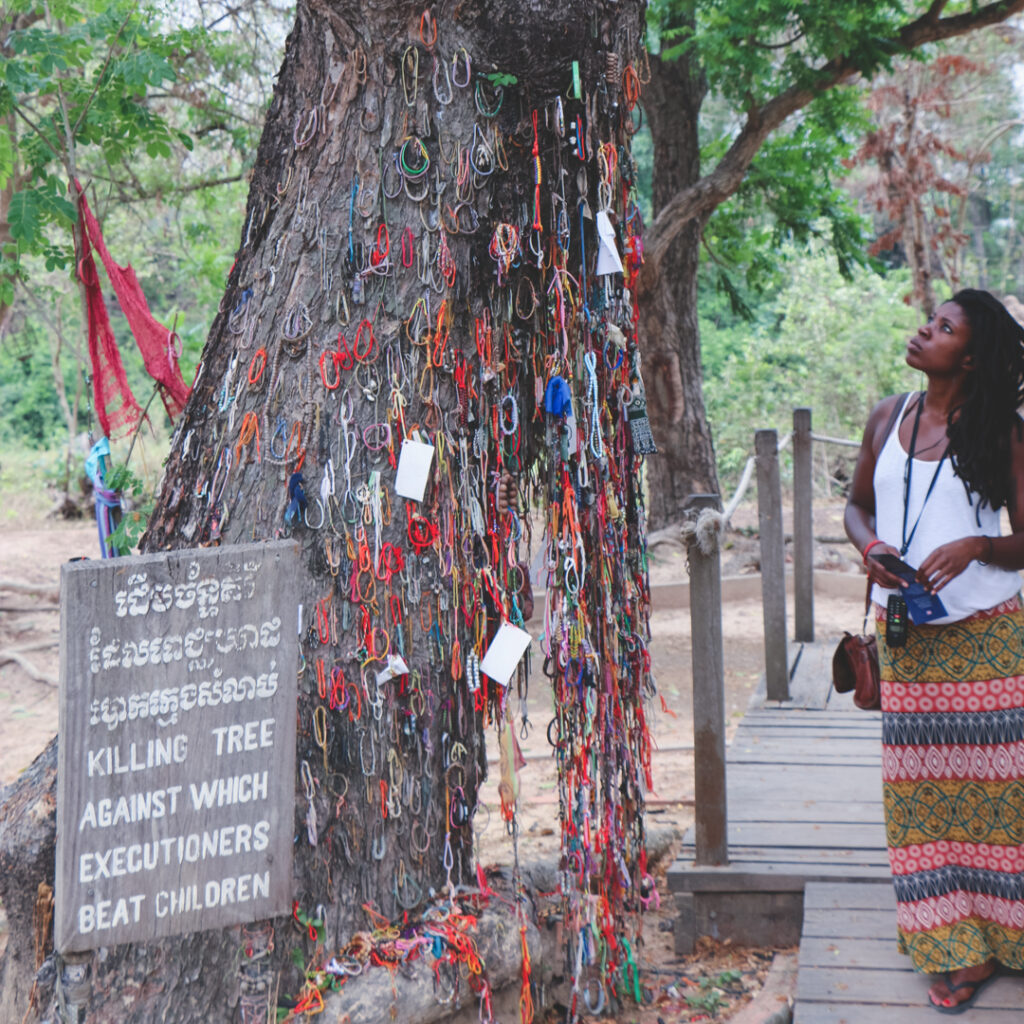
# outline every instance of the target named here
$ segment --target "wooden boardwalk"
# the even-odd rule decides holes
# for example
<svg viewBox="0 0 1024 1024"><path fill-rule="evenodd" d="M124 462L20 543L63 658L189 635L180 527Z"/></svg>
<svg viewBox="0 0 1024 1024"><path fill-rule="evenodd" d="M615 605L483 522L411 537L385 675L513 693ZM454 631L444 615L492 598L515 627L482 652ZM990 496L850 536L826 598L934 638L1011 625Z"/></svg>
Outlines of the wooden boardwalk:
<svg viewBox="0 0 1024 1024"><path fill-rule="evenodd" d="M940 1015L927 1005L928 976L913 973L907 958L896 951L894 893L890 883L809 883L805 890L803 932L800 940L798 985L793 1024L935 1024ZM1002 976L983 991L974 1007L957 1017L966 1024L1020 1024L1024 1017L1024 978Z"/></svg>
<svg viewBox="0 0 1024 1024"><path fill-rule="evenodd" d="M769 703L757 696L738 727L727 754L728 866L696 867L693 829L687 833L680 856L667 877L681 911L675 938L681 953L695 936L706 934L762 946L801 943L794 1024L934 1024L939 1015L927 1005L928 978L914 973L907 958L896 953L895 901L886 854L881 786L881 714L856 710L850 697L830 693L828 660L835 645L807 645L795 667L789 703ZM982 993L978 1006L958 1017L967 1024L1021 1024L1024 1020L1024 978L1001 978Z"/></svg>
<svg viewBox="0 0 1024 1024"><path fill-rule="evenodd" d="M680 894L712 891L801 893L808 880L880 880L889 878L885 848L881 791L880 713L855 710L850 697L829 693L827 661L831 651L828 645L807 645L797 662L791 685L792 700L779 704L756 697L739 726L727 752L727 792L729 865L715 868L694 866L694 829L688 831L678 860L669 873L669 885ZM797 906L793 922L798 933L802 908Z"/></svg>
<svg viewBox="0 0 1024 1024"><path fill-rule="evenodd" d="M850 697L830 694L828 665L833 645L804 645L796 660L790 686L791 700L784 703L768 702L756 694L727 751L728 866L695 866L694 829L687 833L678 859L668 873L669 888L675 892L680 915L676 931L676 949L686 953L697 936L706 934L747 944L795 944L799 939L803 913L803 890L808 881L881 881L889 877L882 822L881 783L880 714L855 710Z"/></svg>

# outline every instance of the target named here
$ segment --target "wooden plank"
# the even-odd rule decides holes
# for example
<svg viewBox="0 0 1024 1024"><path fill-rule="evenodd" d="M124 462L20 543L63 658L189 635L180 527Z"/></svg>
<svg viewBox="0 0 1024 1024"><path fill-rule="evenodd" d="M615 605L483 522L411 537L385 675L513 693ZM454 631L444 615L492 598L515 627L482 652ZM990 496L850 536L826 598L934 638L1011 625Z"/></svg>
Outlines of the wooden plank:
<svg viewBox="0 0 1024 1024"><path fill-rule="evenodd" d="M802 893L798 890L775 890L757 892L745 891L732 892L717 890L693 894L695 936L706 935L716 939L728 939L741 945L754 946L790 946L799 942L801 921Z"/></svg>
<svg viewBox="0 0 1024 1024"><path fill-rule="evenodd" d="M877 719L863 723L848 715L843 722L824 721L811 717L811 713L803 713L805 717L798 721L792 721L788 716L784 719L753 717L749 714L738 724L736 735L741 736L750 733L758 734L785 735L797 738L827 734L857 736L865 739L881 737L881 722Z"/></svg>
<svg viewBox="0 0 1024 1024"><path fill-rule="evenodd" d="M805 935L800 939L799 958L799 969L815 967L829 969L845 967L852 968L891 968L902 961L898 952L894 926L892 939L871 938L867 939L811 937ZM895 923L895 912L892 919Z"/></svg>
<svg viewBox="0 0 1024 1024"><path fill-rule="evenodd" d="M874 733L859 734L852 731L826 730L801 731L786 729L759 728L755 731L740 730L734 736L729 748L730 756L750 745L776 746L787 743L793 753L818 754L827 750L831 743L841 744L859 753L869 753L881 750L880 734Z"/></svg>
<svg viewBox="0 0 1024 1024"><path fill-rule="evenodd" d="M774 700L788 700L789 665L787 654L785 551L778 458L778 435L774 429L762 429L755 433L759 527L765 659L768 697Z"/></svg>
<svg viewBox="0 0 1024 1024"><path fill-rule="evenodd" d="M812 883L807 886L805 894L805 911L809 909L875 909L895 911L896 905L895 894L891 884L879 885L859 883Z"/></svg>
<svg viewBox="0 0 1024 1024"><path fill-rule="evenodd" d="M883 824L851 825L827 822L762 822L738 823L730 822L728 833L730 846L747 845L770 847L781 850L799 849L822 850L829 849L885 851L885 832Z"/></svg>
<svg viewBox="0 0 1024 1024"><path fill-rule="evenodd" d="M770 770L758 766L748 765L729 769L727 794L730 804L748 799L762 801L784 795L793 798L833 800L838 792L852 797L881 799L882 785L880 771L870 766L855 766L844 769L840 766L827 766L816 772L809 772L805 766L779 766Z"/></svg>
<svg viewBox="0 0 1024 1024"><path fill-rule="evenodd" d="M805 908L803 933L805 937L886 938L894 934L896 925L895 909L847 909Z"/></svg>
<svg viewBox="0 0 1024 1024"><path fill-rule="evenodd" d="M730 845L733 858L743 855L757 858L762 854L779 856L785 859L832 859L839 855L877 863L889 863L881 825L819 825L815 832L813 823L802 823L796 826L788 824L751 822L731 824L729 833ZM682 849L688 857L694 845L694 829L689 829L683 838ZM791 830L794 836L791 840L780 839L781 834Z"/></svg>
<svg viewBox="0 0 1024 1024"><path fill-rule="evenodd" d="M881 764L816 764L812 761L801 763L769 763L752 761L728 764L728 792L750 789L755 799L763 801L777 798L830 800L834 802L842 798L881 801L882 789Z"/></svg>
<svg viewBox="0 0 1024 1024"><path fill-rule="evenodd" d="M840 762L828 763L820 753L814 756L800 756L799 750L794 750L789 759L779 755L758 755L752 752L730 758L728 763L730 782L734 779L742 781L752 779L764 784L769 784L772 791L779 784L804 787L808 789L821 788L821 784L833 785L836 779L844 778L846 769L851 769L855 772L851 783L843 787L842 794L847 795L867 786L881 786L881 756L870 758L866 755L859 759L865 763L853 764ZM833 799L837 790L831 789ZM817 769L809 772L808 767Z"/></svg>
<svg viewBox="0 0 1024 1024"><path fill-rule="evenodd" d="M838 1004L849 1003L874 1006L878 1012L879 1004L900 1004L927 1008L927 990L931 979L907 969L806 968L799 970L796 1003L811 1002ZM978 998L977 1007L1012 1010L1019 1014L1024 1010L1024 986L1020 979L1003 977L987 987Z"/></svg>
<svg viewBox="0 0 1024 1024"><path fill-rule="evenodd" d="M766 707L750 707L744 717L752 722L779 722L798 726L801 722L810 723L826 722L839 727L861 727L873 723L881 723L881 712L877 710L869 711L857 709L857 714L851 714L844 709L828 707L824 708L789 708L776 705Z"/></svg>
<svg viewBox="0 0 1024 1024"><path fill-rule="evenodd" d="M781 873L802 874L806 880L841 878L852 878L864 881L884 881L891 877L888 860L884 858L873 859L863 854L855 856L851 853L843 857L834 851L805 851L739 848L732 850L730 864L715 870L727 870L738 865L745 865L747 869L763 873ZM693 863L693 847L682 851L674 865L681 865L689 870Z"/></svg>
<svg viewBox="0 0 1024 1024"><path fill-rule="evenodd" d="M874 765L881 765L882 744L876 736L865 740L856 738L828 735L820 738L812 745L786 734L776 738L766 737L762 734L755 737L736 737L729 748L727 763L731 764L758 758L779 764L834 763L844 763L841 758L867 760Z"/></svg>
<svg viewBox="0 0 1024 1024"><path fill-rule="evenodd" d="M690 604L692 651L694 753L697 849L699 860L709 864L723 864L728 860L724 673L721 604L720 555L716 544L711 554L704 554L695 540L686 547L694 599ZM694 495L686 502L689 510L720 509L721 505L717 495Z"/></svg>
<svg viewBox="0 0 1024 1024"><path fill-rule="evenodd" d="M793 410L793 544L795 625L795 638L810 645L814 638L813 553L814 548L812 467L811 408L801 407ZM795 691L791 680L791 694Z"/></svg>
<svg viewBox="0 0 1024 1024"><path fill-rule="evenodd" d="M729 745L729 762L735 760L737 753L750 754L760 750L773 753L779 751L792 757L794 761L809 758L834 757L840 752L858 757L870 757L877 761L882 761L882 741L879 736L853 736L836 732L815 733L813 739L806 739L788 730L782 730L776 735L765 730L757 733L736 733Z"/></svg>
<svg viewBox="0 0 1024 1024"><path fill-rule="evenodd" d="M859 1006L855 1004L834 1005L819 1003L798 1003L795 1008L793 1024L935 1024L939 1019L936 1012L922 1002L894 1006L874 1004ZM963 1024L1021 1024L1020 1010L974 1007L957 1018Z"/></svg>
<svg viewBox="0 0 1024 1024"><path fill-rule="evenodd" d="M734 891L747 888L751 891L788 891L795 888L802 890L809 881L830 881L854 877L869 881L883 881L890 876L888 864L853 864L841 862L779 861L776 855L769 852L761 859L734 856L729 865L717 868L696 867L691 860L677 859L667 873L669 887L672 892L691 892L717 890Z"/></svg>
<svg viewBox="0 0 1024 1024"><path fill-rule="evenodd" d="M764 709L749 711L743 719L740 728L784 729L794 732L810 732L809 725L814 724L818 729L826 731L835 730L868 734L881 728L881 717L879 713L865 714L860 718L846 713L830 713L825 711L810 709L781 709Z"/></svg>
<svg viewBox="0 0 1024 1024"><path fill-rule="evenodd" d="M795 730L783 729L777 730L760 729L756 730L738 730L729 749L731 753L749 746L777 748L787 744L792 751L793 746L802 754L828 753L836 747L858 753L875 750L880 746L879 740L876 736L868 734L856 735L843 731L829 730L798 734Z"/></svg>
<svg viewBox="0 0 1024 1024"><path fill-rule="evenodd" d="M836 730L809 730L805 732L796 730L759 728L755 731L737 731L729 747L730 757L747 746L776 747L783 744L788 745L792 753L804 755L817 755L828 751L831 744L841 744L859 754L881 752L881 736L875 733L860 734Z"/></svg>
<svg viewBox="0 0 1024 1024"><path fill-rule="evenodd" d="M783 820L789 822L825 822L845 824L877 824L883 822L883 806L881 800L872 802L866 801L847 802L788 799L768 802L762 801L736 801L730 805L729 817L733 822L740 823L770 820Z"/></svg>
<svg viewBox="0 0 1024 1024"><path fill-rule="evenodd" d="M815 746L794 744L785 737L776 740L767 740L760 738L734 743L730 750L728 760L730 764L745 763L788 764L819 764L823 766L856 764L864 766L881 766L881 745L877 743L866 744L860 741L852 741L837 737L822 738Z"/></svg>
<svg viewBox="0 0 1024 1024"><path fill-rule="evenodd" d="M848 824L808 822L785 823L771 822L731 822L728 829L728 839L731 848L770 848L782 851L803 850L857 851L871 853L881 859L887 856L883 824ZM689 844L684 836L684 846Z"/></svg>

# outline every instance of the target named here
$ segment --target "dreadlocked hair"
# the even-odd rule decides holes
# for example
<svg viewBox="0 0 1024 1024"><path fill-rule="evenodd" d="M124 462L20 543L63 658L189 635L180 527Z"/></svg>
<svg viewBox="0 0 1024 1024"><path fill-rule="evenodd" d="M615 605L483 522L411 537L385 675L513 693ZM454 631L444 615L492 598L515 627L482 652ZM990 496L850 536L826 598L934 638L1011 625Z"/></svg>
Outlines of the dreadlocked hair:
<svg viewBox="0 0 1024 1024"><path fill-rule="evenodd" d="M950 299L964 311L971 329L966 354L973 358L973 368L966 378L964 401L950 412L947 428L952 466L967 487L979 495L982 503L996 510L1007 503L1011 494L1011 444L1014 433L1020 438L1022 425L1017 411L1024 401L1024 330L995 297L983 290L963 289Z"/></svg>

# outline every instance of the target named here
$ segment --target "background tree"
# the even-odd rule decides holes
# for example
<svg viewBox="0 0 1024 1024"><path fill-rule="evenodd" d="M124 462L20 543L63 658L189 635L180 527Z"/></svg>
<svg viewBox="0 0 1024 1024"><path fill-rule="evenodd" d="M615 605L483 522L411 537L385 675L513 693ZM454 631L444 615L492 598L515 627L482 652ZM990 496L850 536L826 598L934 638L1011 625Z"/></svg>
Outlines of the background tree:
<svg viewBox="0 0 1024 1024"><path fill-rule="evenodd" d="M1013 202L1013 183L1008 197L999 195L1000 162L992 148L1014 151L1013 140L1021 137L1024 121L1015 116L1011 67L1004 66L1017 57L1012 28L974 38L962 53L941 55L931 62L900 62L893 73L880 76L867 97L874 124L847 166L874 166L875 174L858 182L883 229L869 250L874 255L888 253L910 266L913 286L907 299L929 316L937 304L935 281L942 280L951 293L963 286L970 256L973 276L985 288L990 278L985 234L999 215L1000 201ZM1000 258L1006 268L1015 241L1011 235ZM979 173L994 166L992 175Z"/></svg>
<svg viewBox="0 0 1024 1024"><path fill-rule="evenodd" d="M943 0L911 4L855 1L810 5L772 0L756 4L668 0L650 5L661 38L661 51L652 58L651 104L647 107L654 141L654 221L646 235L642 294L648 298L643 330L649 341L648 362L657 366L668 387L653 394L651 416L661 455L650 462L651 522L678 520L686 494L719 489L702 395L699 332L695 315L700 241L713 213L737 191L765 158L762 182L780 181L769 160L776 155L765 145L780 129L793 137L793 145L780 152L799 159L803 174L781 179L800 182L796 196L811 195L809 224L834 191L829 180L838 158L853 141L850 99L833 91L889 68L894 57L999 22L1024 9L1024 0L983 3L953 3ZM706 164L701 162L700 111L708 92L727 101L732 112L720 137L705 144ZM850 239L839 233L838 244L848 252ZM804 204L788 203L790 216ZM669 174L667 186L658 179Z"/></svg>
<svg viewBox="0 0 1024 1024"><path fill-rule="evenodd" d="M509 474L543 504L547 577L546 675L554 681L556 715L549 731L564 766L560 787L568 973L579 981L583 938L597 922L608 945L596 965L612 998L637 990L631 915L645 896L643 794L651 779L643 701L651 696L641 463L646 443L634 301L640 242L626 119L635 105L641 4L593 0L417 4L307 0L299 4L255 162L240 245L168 466L144 548L152 550L291 534L301 540L304 666L301 683L294 892L303 914L318 915L328 949L335 949L374 912L395 919L436 891L472 879L472 818L485 765L482 724L496 722L503 747L502 812L514 829L513 717L525 728L526 675L506 689L480 677L479 658L500 619L522 622L528 598L523 557L530 523L504 507ZM237 1001L246 1020L263 1019L273 991L303 996L304 966L318 954L285 918L257 964L246 959L237 929L118 949L88 959L90 1020L228 1020ZM31 899L26 886L52 870L51 749L7 795L0 849L0 892L11 920L3 1005L23 1010L31 976ZM394 496L391 475L405 440L417 431L435 443L431 490L419 505ZM607 216L624 274L597 273L597 229ZM391 652L403 653L411 670L392 679L376 677ZM35 991L40 1014L52 1005L51 972Z"/></svg>

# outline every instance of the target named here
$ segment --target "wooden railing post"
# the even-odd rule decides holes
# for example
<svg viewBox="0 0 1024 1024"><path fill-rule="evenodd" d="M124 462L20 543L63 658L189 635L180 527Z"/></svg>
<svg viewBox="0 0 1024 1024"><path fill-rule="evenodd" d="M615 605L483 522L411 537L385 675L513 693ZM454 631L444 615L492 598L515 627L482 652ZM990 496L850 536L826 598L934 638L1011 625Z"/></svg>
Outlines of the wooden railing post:
<svg viewBox="0 0 1024 1024"><path fill-rule="evenodd" d="M793 483L794 489L793 530L794 594L795 640L802 642L814 642L813 556L814 534L813 526L811 408L793 409Z"/></svg>
<svg viewBox="0 0 1024 1024"><path fill-rule="evenodd" d="M766 682L768 700L784 701L789 699L785 594L785 556L781 492L778 459L778 440L776 430L757 430L755 437L757 474Z"/></svg>
<svg viewBox="0 0 1024 1024"><path fill-rule="evenodd" d="M695 860L697 864L717 866L728 863L726 784L724 671L721 608L721 576L718 537L715 533L713 550L707 553L702 550L696 536L690 536L687 543L690 580L690 605L692 652L695 791ZM721 510L718 495L691 495L684 506L690 516L696 518L703 509Z"/></svg>

